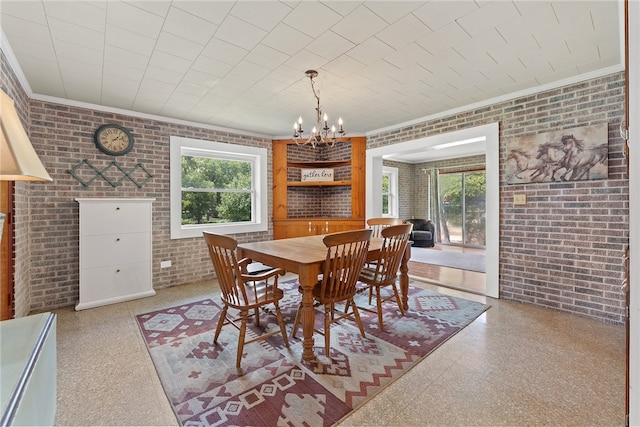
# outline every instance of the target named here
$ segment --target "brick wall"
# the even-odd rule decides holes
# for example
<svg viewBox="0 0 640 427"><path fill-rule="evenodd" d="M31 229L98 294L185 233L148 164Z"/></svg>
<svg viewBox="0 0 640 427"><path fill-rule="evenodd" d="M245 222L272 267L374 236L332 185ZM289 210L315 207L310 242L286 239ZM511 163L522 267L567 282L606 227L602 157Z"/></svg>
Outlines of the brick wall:
<svg viewBox="0 0 640 427"><path fill-rule="evenodd" d="M624 111L624 73L610 75L432 120L383 133L368 136L368 149L496 122L500 124L500 220L499 285L502 298L546 307L618 324L624 323L624 303L620 288L624 277L623 258L629 235L628 184L623 153L623 143L618 131ZM605 180L509 185L505 184L506 143L511 139L519 136L589 125L608 122L609 138L609 177ZM525 194L529 203L524 206L513 206L513 194Z"/></svg>

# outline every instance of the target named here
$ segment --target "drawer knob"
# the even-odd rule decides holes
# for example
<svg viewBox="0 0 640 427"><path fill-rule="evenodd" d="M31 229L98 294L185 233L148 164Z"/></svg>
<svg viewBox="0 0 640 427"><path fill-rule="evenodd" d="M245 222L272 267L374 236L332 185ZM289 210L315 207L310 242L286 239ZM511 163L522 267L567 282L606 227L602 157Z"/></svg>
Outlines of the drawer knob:
<svg viewBox="0 0 640 427"><path fill-rule="evenodd" d="M120 269L118 269L117 268L116 273L119 273L120 271Z"/></svg>
<svg viewBox="0 0 640 427"><path fill-rule="evenodd" d="M120 238L116 238L116 242L119 242L120 240Z"/></svg>
<svg viewBox="0 0 640 427"><path fill-rule="evenodd" d="M120 207L116 207L116 210L120 210Z"/></svg>

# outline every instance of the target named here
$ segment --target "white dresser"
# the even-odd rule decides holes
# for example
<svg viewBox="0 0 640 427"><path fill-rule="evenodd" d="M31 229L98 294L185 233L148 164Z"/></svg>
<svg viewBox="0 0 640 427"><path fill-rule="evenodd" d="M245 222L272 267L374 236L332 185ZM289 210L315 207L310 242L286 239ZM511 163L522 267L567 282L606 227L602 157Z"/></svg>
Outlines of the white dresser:
<svg viewBox="0 0 640 427"><path fill-rule="evenodd" d="M79 302L76 306L76 310L85 309L155 295L152 282L152 202L156 199L110 198L75 198L79 205L79 246L80 250L79 291Z"/></svg>

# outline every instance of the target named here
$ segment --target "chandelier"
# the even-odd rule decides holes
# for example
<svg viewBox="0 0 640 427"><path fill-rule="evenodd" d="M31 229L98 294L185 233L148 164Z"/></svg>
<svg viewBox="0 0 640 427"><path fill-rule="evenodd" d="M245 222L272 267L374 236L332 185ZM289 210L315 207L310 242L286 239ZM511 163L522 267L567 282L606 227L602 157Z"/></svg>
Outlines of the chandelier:
<svg viewBox="0 0 640 427"><path fill-rule="evenodd" d="M338 129L333 125L329 129L328 122L328 117L326 113L322 114L319 95L315 87L314 79L319 73L315 70L308 70L305 74L310 80L312 90L316 100L316 123L308 137L303 137L302 120L301 115L296 123L295 121L293 127L294 128L293 137L297 145L309 144L314 147L321 145L333 146L337 142L342 141L345 134L343 127L343 123L341 118L338 119Z"/></svg>

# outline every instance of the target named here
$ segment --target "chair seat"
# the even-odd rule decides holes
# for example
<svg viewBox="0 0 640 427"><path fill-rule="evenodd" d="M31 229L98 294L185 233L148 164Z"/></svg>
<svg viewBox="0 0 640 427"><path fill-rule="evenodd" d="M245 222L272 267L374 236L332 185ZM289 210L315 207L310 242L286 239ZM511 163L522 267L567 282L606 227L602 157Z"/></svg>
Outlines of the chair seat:
<svg viewBox="0 0 640 427"><path fill-rule="evenodd" d="M266 285L263 283L256 285L255 294L252 289L247 291L247 298L246 303L238 304L233 301L225 300L225 295L221 295L221 296L230 307L237 308L243 307L244 308L251 308L265 304L267 302L279 301L283 298L284 294L283 290L278 288L274 290L272 285Z"/></svg>

